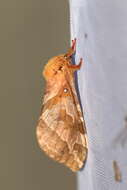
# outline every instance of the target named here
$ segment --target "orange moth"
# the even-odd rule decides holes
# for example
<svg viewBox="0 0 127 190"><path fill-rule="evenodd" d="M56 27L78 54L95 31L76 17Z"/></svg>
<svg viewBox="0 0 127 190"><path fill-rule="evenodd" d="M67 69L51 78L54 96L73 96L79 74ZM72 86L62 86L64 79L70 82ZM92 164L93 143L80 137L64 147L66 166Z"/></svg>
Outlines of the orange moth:
<svg viewBox="0 0 127 190"><path fill-rule="evenodd" d="M75 87L74 72L80 68L82 64L82 58L78 65L72 65L72 55L75 53L76 39L72 41L72 46L67 53L51 58L45 66L43 71L43 75L46 81L46 93L45 91L43 102L41 114L38 122L36 130L37 140L40 147L47 155L56 161L62 163L68 167L73 171L77 171L82 168L86 159L87 155L87 150L86 131L85 124L82 113L78 98Z"/></svg>

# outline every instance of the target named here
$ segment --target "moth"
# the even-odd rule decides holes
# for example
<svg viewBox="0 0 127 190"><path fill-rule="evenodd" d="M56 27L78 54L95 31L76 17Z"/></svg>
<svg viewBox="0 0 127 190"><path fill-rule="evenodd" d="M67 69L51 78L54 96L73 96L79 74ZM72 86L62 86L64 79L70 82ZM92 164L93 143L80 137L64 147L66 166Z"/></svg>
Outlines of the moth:
<svg viewBox="0 0 127 190"><path fill-rule="evenodd" d="M113 162L114 176L115 180L119 182L122 180L121 172L117 162L114 160Z"/></svg>
<svg viewBox="0 0 127 190"><path fill-rule="evenodd" d="M74 72L81 68L82 62L81 58L78 65L72 65L72 56L75 52L76 46L76 39L72 41L72 45L66 54L59 55L55 57L51 58L45 66L43 71L43 75L46 81L46 90L44 96L42 108L40 117L37 125L36 132L37 140L40 147L46 154L54 160L65 165L75 172L82 168L87 157L87 140L85 123L84 121L75 86Z"/></svg>

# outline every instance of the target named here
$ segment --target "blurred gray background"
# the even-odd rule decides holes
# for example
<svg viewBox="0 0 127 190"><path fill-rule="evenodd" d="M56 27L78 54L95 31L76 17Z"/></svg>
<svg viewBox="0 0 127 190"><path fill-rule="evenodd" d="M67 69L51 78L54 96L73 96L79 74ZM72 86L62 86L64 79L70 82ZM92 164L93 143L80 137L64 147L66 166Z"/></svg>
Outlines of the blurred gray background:
<svg viewBox="0 0 127 190"><path fill-rule="evenodd" d="M49 58L60 53L66 52L66 50L69 46L69 8L68 1L51 0L38 0L34 1L26 0L0 0L0 62L1 66L0 73L1 81L0 100L1 129L0 136L0 189L3 190L60 190L75 190L76 186L75 175L68 169L52 161L43 154L39 148L36 141L35 130L41 107L41 100L43 92L43 88L44 82L41 75L43 66Z"/></svg>

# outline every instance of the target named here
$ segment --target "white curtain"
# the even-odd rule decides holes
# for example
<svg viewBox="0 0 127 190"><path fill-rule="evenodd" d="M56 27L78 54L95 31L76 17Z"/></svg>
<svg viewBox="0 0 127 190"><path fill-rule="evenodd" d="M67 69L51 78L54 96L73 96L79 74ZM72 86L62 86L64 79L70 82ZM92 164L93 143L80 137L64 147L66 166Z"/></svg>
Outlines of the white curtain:
<svg viewBox="0 0 127 190"><path fill-rule="evenodd" d="M127 190L127 117L127 44L127 0L70 0L70 14L71 36L72 39L77 38L77 49L75 59L77 64L81 56L84 62L80 71L78 71L78 82L82 105L87 128L88 138L88 144L89 148L88 153L88 158L84 169L78 172L78 190ZM120 169L122 176L122 181L118 182L114 178L113 161L116 161Z"/></svg>

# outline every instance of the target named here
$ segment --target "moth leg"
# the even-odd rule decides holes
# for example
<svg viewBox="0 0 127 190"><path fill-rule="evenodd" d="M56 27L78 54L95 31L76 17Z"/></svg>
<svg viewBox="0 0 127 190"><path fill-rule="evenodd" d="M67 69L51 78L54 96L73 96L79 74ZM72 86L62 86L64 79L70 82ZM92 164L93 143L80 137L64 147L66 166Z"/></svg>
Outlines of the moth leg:
<svg viewBox="0 0 127 190"><path fill-rule="evenodd" d="M72 39L72 45L70 49L68 51L64 56L67 58L71 57L75 52L76 50L76 37L73 41Z"/></svg>
<svg viewBox="0 0 127 190"><path fill-rule="evenodd" d="M68 65L68 69L69 68L73 71L79 70L81 67L83 60L84 59L80 58L80 61L78 65Z"/></svg>

